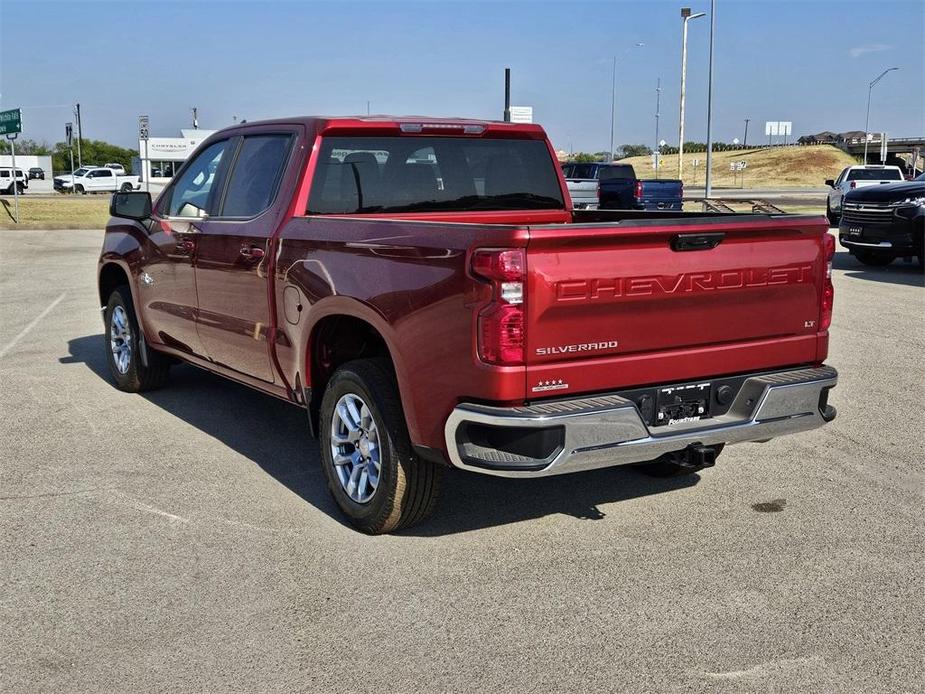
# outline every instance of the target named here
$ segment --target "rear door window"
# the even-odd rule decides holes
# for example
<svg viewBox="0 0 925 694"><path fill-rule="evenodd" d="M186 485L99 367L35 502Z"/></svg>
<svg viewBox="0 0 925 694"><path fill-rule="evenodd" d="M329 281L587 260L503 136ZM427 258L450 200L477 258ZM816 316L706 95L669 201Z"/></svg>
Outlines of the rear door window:
<svg viewBox="0 0 925 694"><path fill-rule="evenodd" d="M459 211L525 209L560 209L564 208L556 166L543 140L396 136L392 137L327 137L323 139L309 197L308 214L343 214L427 211Z"/></svg>
<svg viewBox="0 0 925 694"><path fill-rule="evenodd" d="M247 135L242 143L231 173L220 216L225 217L254 217L268 208L272 203L284 169L292 138L289 134Z"/></svg>

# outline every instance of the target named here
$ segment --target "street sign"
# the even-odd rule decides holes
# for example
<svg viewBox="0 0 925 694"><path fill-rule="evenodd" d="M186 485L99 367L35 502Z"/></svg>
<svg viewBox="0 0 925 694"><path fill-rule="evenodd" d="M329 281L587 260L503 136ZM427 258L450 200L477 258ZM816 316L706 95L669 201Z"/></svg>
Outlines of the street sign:
<svg viewBox="0 0 925 694"><path fill-rule="evenodd" d="M792 127L792 122L781 121L778 124L779 135L783 136L787 136L791 135Z"/></svg>
<svg viewBox="0 0 925 694"><path fill-rule="evenodd" d="M70 148L72 147L73 135L73 124L68 121L65 125L66 141L67 147Z"/></svg>
<svg viewBox="0 0 925 694"><path fill-rule="evenodd" d="M510 106L510 112L511 122L516 123L533 123L533 106Z"/></svg>
<svg viewBox="0 0 925 694"><path fill-rule="evenodd" d="M0 135L7 134L14 134L22 132L22 122L21 111L19 108L0 112Z"/></svg>
<svg viewBox="0 0 925 694"><path fill-rule="evenodd" d="M738 145L740 141L739 140L738 138L734 138L733 140L733 144L736 145Z"/></svg>
<svg viewBox="0 0 925 694"><path fill-rule="evenodd" d="M149 117L146 115L141 115L138 120L138 124L139 140L147 141L149 138Z"/></svg>
<svg viewBox="0 0 925 694"><path fill-rule="evenodd" d="M779 122L775 121L769 121L771 122L766 122L765 135L770 136L778 136Z"/></svg>

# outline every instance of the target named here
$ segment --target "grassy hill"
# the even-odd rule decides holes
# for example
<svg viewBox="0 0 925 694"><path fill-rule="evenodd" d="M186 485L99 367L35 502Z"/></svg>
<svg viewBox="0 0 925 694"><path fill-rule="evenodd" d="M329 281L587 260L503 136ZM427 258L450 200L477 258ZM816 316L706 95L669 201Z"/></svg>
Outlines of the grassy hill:
<svg viewBox="0 0 925 694"><path fill-rule="evenodd" d="M730 169L730 162L747 161L747 167L744 172L744 188L788 186L818 187L824 185L824 179L835 178L843 168L858 163L852 156L831 145L713 152L713 186L733 186L733 173ZM705 177L706 152L696 153L685 153L683 179L686 186L703 186ZM656 178L650 156L627 158L619 161L632 164L640 178ZM659 178L677 178L678 155L663 155ZM735 186L741 186L743 178L740 174L736 179ZM700 167L692 166L694 159L700 159Z"/></svg>

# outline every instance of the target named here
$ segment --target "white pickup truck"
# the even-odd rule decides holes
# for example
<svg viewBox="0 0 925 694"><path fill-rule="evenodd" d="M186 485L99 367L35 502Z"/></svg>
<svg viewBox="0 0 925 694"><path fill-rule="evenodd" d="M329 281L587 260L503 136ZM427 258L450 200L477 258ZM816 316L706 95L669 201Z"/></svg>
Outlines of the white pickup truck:
<svg viewBox="0 0 925 694"><path fill-rule="evenodd" d="M842 201L846 193L854 189L876 185L896 183L904 180L902 171L898 166L875 165L857 165L844 168L836 180L829 179L824 183L832 189L827 194L826 212L830 225L837 227L840 221Z"/></svg>
<svg viewBox="0 0 925 694"><path fill-rule="evenodd" d="M101 192L128 192L140 189L140 181L138 176L132 175L120 175L118 171L105 167L81 167L74 172L73 176L67 175L55 177L54 182L54 189L63 192L68 192L72 191L83 194Z"/></svg>

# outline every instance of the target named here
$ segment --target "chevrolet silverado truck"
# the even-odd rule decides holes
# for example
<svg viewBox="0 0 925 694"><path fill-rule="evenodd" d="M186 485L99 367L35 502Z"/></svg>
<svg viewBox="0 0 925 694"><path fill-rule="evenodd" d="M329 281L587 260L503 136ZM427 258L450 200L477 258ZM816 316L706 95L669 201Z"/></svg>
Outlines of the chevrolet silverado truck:
<svg viewBox="0 0 925 694"><path fill-rule="evenodd" d="M166 384L171 365L184 361L305 408L307 429L319 438L321 463L330 492L348 519L363 532L384 533L417 523L432 510L445 468L523 479L642 462L683 474L712 465L723 446L814 429L835 418L827 397L838 376L825 362L833 302L830 268L835 243L822 216L574 210L553 150L540 125L410 117L304 117L238 125L215 133L202 143L154 203L144 191L114 194L97 272L107 360L117 388L134 393Z"/></svg>

